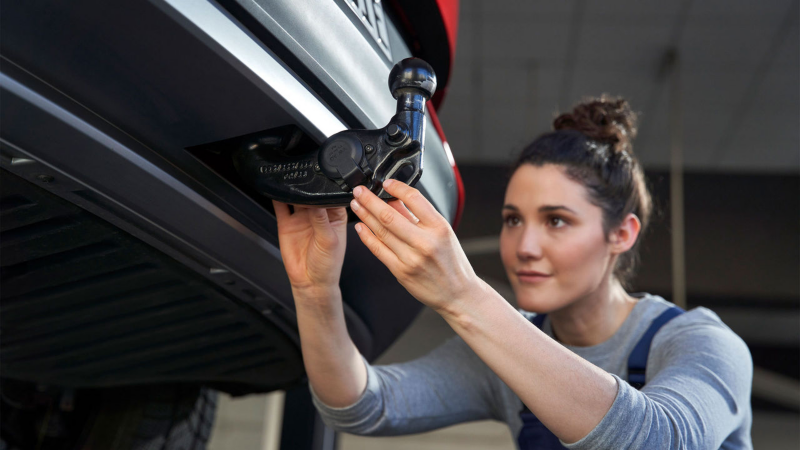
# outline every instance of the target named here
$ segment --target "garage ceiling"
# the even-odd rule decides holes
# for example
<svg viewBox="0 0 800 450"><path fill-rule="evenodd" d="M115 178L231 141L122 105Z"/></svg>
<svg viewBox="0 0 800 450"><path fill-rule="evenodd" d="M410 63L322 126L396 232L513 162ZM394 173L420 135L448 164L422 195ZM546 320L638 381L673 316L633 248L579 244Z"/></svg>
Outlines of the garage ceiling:
<svg viewBox="0 0 800 450"><path fill-rule="evenodd" d="M686 170L797 173L800 168L800 35L798 29L798 0L771 0L765 3L742 0L689 0L668 2L652 0L556 1L462 0L457 53L448 97L439 114L458 162L506 164L529 140L549 129L554 113L567 108L585 96L606 93L625 96L642 115L640 133L633 147L648 170L668 167L670 139L669 102L670 77L664 75L665 56L670 48L676 48L679 62L684 161Z"/></svg>

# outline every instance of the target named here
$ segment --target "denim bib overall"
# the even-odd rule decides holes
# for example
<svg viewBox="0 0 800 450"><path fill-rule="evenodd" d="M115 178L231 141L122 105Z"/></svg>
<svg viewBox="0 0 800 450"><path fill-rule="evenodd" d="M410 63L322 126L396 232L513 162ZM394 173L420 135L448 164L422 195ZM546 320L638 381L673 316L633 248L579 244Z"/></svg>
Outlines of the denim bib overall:
<svg viewBox="0 0 800 450"><path fill-rule="evenodd" d="M628 383L638 390L645 385L646 366L652 340L658 330L670 320L684 312L680 307L671 307L656 318L652 323L629 355L628 364ZM561 450L565 449L557 437L544 426L523 403L523 408L520 414L523 426L518 437L519 450ZM534 316L530 321L541 330L546 314Z"/></svg>

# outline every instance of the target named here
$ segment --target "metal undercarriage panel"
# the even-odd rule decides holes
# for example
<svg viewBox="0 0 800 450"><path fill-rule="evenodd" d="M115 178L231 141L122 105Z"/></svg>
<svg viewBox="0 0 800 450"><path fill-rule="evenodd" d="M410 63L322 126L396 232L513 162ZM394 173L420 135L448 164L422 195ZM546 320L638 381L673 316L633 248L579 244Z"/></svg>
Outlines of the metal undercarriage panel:
<svg viewBox="0 0 800 450"><path fill-rule="evenodd" d="M0 373L5 377L69 386L105 386L174 381L198 381L208 383L241 383L274 388L290 384L303 374L299 349L288 336L269 324L264 317L170 258L90 213L3 169L0 174L0 273L2 279Z"/></svg>
<svg viewBox="0 0 800 450"><path fill-rule="evenodd" d="M3 170L0 298L1 376L62 385L99 386L177 381L223 384L236 392L267 391L303 378L291 292L277 246L275 221L272 212L186 151L188 147L286 124L299 125L311 136L328 134L338 115L260 42L217 7L206 16L230 28L229 35L250 38L250 60L162 2L121 1L112 3L91 1L59 2L2 2L0 145ZM414 318L421 307L361 244L350 225L348 250L341 280L348 331L366 358L374 359L387 348ZM449 179L436 176L443 168L427 164L428 185L444 193ZM444 212L455 211L447 196L437 196ZM290 98L314 99L307 110ZM285 86L304 89L293 94Z"/></svg>

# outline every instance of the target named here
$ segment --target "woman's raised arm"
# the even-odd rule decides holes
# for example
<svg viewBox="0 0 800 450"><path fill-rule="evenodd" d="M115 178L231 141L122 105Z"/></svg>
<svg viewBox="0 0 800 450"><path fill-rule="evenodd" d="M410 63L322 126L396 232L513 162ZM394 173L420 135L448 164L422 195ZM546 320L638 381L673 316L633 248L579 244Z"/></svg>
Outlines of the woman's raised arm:
<svg viewBox="0 0 800 450"><path fill-rule="evenodd" d="M413 296L438 312L488 366L515 392L530 409L553 433L565 442L575 442L588 434L602 419L613 403L617 393L617 382L611 375L579 357L553 340L530 323L497 293L476 276L448 223L418 191L400 182L389 180L383 186L390 194L399 199L419 218L418 222L404 220L368 190L356 188L353 209L366 226L355 225L360 237L364 243L391 271Z"/></svg>
<svg viewBox="0 0 800 450"><path fill-rule="evenodd" d="M292 213L288 205L273 200L276 213L281 254L292 288L296 309L304 363L310 384L319 398L328 405L339 407L350 405L357 400L366 387L367 373L361 356L346 329L339 282L346 244L346 228L347 216L344 208L328 209L295 206Z"/></svg>

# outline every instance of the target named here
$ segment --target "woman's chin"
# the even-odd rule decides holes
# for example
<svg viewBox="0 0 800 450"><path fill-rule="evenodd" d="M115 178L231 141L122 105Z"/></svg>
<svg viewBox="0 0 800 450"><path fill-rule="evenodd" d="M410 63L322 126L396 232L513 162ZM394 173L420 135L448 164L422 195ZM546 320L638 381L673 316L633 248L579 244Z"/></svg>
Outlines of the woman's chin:
<svg viewBox="0 0 800 450"><path fill-rule="evenodd" d="M531 285L513 286L516 298L517 305L520 309L541 314L552 312L566 306L562 295L553 289L547 289L542 286L531 287Z"/></svg>
<svg viewBox="0 0 800 450"><path fill-rule="evenodd" d="M553 296L539 295L534 296L530 295L530 292L517 292L516 298L517 300L517 306L521 309L527 311L539 313L546 313L555 309L557 309L557 305L552 302Z"/></svg>

